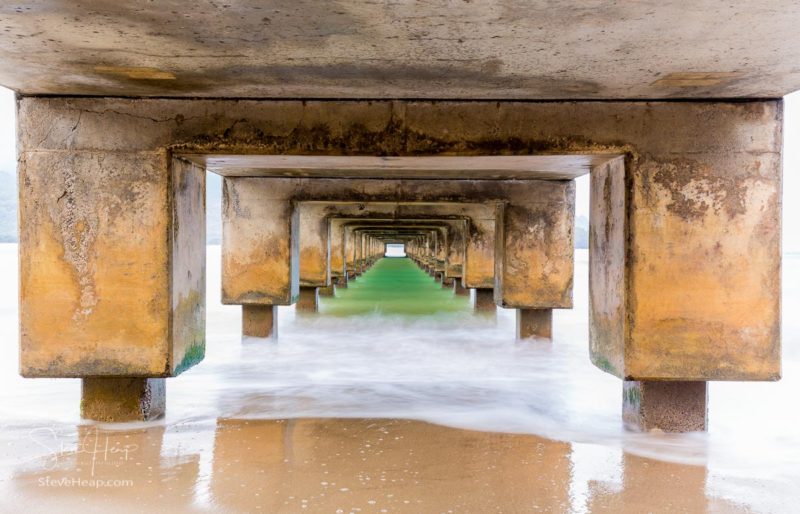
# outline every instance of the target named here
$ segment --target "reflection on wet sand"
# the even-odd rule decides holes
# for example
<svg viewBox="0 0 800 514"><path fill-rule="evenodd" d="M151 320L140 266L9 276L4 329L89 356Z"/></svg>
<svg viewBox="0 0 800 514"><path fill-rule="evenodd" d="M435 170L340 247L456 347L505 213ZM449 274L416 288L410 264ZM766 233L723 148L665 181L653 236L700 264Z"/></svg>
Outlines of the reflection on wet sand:
<svg viewBox="0 0 800 514"><path fill-rule="evenodd" d="M705 467L667 463L625 454L621 460L608 459L622 481L610 480L594 454L584 462L572 443L555 442L535 436L461 430L415 421L383 419L319 419L273 420L219 419L213 431L213 447L198 448L213 454L210 470L200 472L200 453L184 452L181 440L198 436L202 441L204 428L167 436L164 426L142 429L105 431L94 426L81 426L69 437L61 435L54 452L20 467L6 486L15 492L13 504L41 510L96 512L137 512L147 510L178 512L205 511L244 512L597 512L751 512L734 504L707 495ZM576 468L590 469L590 474L574 472Z"/></svg>

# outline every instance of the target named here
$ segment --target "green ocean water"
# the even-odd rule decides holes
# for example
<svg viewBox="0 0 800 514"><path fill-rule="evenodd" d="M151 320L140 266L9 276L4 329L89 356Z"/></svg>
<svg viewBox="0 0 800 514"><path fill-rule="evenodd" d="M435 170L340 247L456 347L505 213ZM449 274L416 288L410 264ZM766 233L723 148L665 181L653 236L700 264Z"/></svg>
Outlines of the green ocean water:
<svg viewBox="0 0 800 514"><path fill-rule="evenodd" d="M369 313L378 313L388 315L413 316L436 315L447 313L467 313L471 311L469 297L454 295L452 288L445 288L422 270L410 258L398 258L393 257L381 259L370 269L354 281L349 282L349 288L337 288L335 297L320 297L320 312L327 315L342 316L361 315Z"/></svg>

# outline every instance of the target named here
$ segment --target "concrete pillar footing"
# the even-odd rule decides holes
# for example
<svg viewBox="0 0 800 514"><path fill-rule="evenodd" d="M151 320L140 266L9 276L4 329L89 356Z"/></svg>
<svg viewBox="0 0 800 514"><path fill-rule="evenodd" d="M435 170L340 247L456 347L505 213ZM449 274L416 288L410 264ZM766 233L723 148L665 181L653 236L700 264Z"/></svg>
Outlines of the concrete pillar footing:
<svg viewBox="0 0 800 514"><path fill-rule="evenodd" d="M242 332L244 336L265 338L272 337L277 337L277 319L277 306L269 305L242 305Z"/></svg>
<svg viewBox="0 0 800 514"><path fill-rule="evenodd" d="M317 287L300 287L299 299L296 304L296 310L299 312L312 313L317 312L319 303L318 299L319 295Z"/></svg>
<svg viewBox="0 0 800 514"><path fill-rule="evenodd" d="M458 278L454 280L454 294L458 296L470 296L470 289L463 286L461 279L462 278Z"/></svg>
<svg viewBox="0 0 800 514"><path fill-rule="evenodd" d="M659 430L665 432L707 431L708 413L708 390L706 381L633 381L625 380L623 384L623 420L626 430L643 431Z"/></svg>
<svg viewBox="0 0 800 514"><path fill-rule="evenodd" d="M494 290L486 288L477 288L475 291L474 310L481 312L496 312L496 305L494 301Z"/></svg>
<svg viewBox="0 0 800 514"><path fill-rule="evenodd" d="M536 338L547 339L552 340L552 309L517 309L516 316L516 333L517 339Z"/></svg>
<svg viewBox="0 0 800 514"><path fill-rule="evenodd" d="M335 296L335 288L333 284L332 285L324 287L319 287L317 291L318 295L320 296L331 297Z"/></svg>
<svg viewBox="0 0 800 514"><path fill-rule="evenodd" d="M86 377L82 379L81 418L103 422L116 422L149 421L164 416L166 407L166 391L164 378L129 377Z"/></svg>

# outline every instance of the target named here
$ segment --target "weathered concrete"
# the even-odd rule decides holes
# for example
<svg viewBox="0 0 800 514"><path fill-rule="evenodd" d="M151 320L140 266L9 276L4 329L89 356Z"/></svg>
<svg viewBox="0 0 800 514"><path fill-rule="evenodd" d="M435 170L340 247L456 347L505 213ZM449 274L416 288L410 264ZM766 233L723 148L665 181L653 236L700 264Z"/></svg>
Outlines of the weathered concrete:
<svg viewBox="0 0 800 514"><path fill-rule="evenodd" d="M174 210L176 194L171 155L270 154L415 156L420 155L602 155L609 158L592 169L592 227L590 237L591 356L597 366L622 378L642 380L776 380L780 374L780 229L781 103L777 101L707 102L361 102L51 98L19 99L21 370L29 376L168 376L178 369L171 291L178 272L195 280L203 274L195 261L174 267L172 239L185 225ZM272 191L252 197L295 200L335 200L343 195L326 179L232 177L228 181L270 182ZM366 201L444 201L411 181L367 180L356 191ZM277 248L252 234L235 246L258 259ZM440 182L459 182L464 189L449 195L446 201L465 202L476 192L473 181L457 181L450 175ZM255 211L237 213L263 233L265 207L249 200ZM265 284L290 298L296 277ZM494 181L498 191L512 194L522 181ZM259 275L239 281L244 294L265 279ZM319 196L304 196L304 181L314 181ZM185 320L202 318L196 303ZM230 262L247 265L248 254ZM275 301L257 291L256 301ZM285 179L286 192L274 184Z"/></svg>
<svg viewBox="0 0 800 514"><path fill-rule="evenodd" d="M292 181L266 181L250 178L224 178L223 185L222 223L223 228L222 249L222 304L235 304L290 305L297 300L299 293L299 223L298 214L291 202L296 186Z"/></svg>
<svg viewBox="0 0 800 514"><path fill-rule="evenodd" d="M265 338L271 337L274 338L278 336L278 307L274 305L246 304L242 306L242 334L245 336Z"/></svg>
<svg viewBox="0 0 800 514"><path fill-rule="evenodd" d="M335 295L335 286L336 285L332 284L330 286L320 287L317 288L317 294L320 296L330 297L334 297Z"/></svg>
<svg viewBox="0 0 800 514"><path fill-rule="evenodd" d="M454 294L460 296L470 296L471 292L470 288L464 287L461 280L454 280Z"/></svg>
<svg viewBox="0 0 800 514"><path fill-rule="evenodd" d="M166 381L162 378L128 378L106 377L87 377L82 379L81 400L81 418L104 422L116 422L149 421L164 416L166 407Z"/></svg>
<svg viewBox="0 0 800 514"><path fill-rule="evenodd" d="M163 153L123 152L106 153L87 149L60 151L33 146L25 150L19 163L20 197L20 373L28 377L126 376L175 376L203 358L205 334L205 173L196 166L182 161L167 159Z"/></svg>
<svg viewBox="0 0 800 514"><path fill-rule="evenodd" d="M520 191L517 197L510 198L507 204L499 204L496 211L494 292L496 305L508 308L572 308L572 297L574 246L573 232L574 222L574 181L549 182L550 188L528 187Z"/></svg>
<svg viewBox="0 0 800 514"><path fill-rule="evenodd" d="M210 3L201 7L181 0L138 3L91 0L79 3L51 0L24 0L0 6L5 29L0 36L0 84L31 94L200 97L321 98L605 99L762 97L775 99L800 88L800 77L795 67L800 60L800 14L791 0L721 3L712 0L608 3L540 2L463 2L456 8L449 2L390 3L337 0L335 9L315 1Z"/></svg>
<svg viewBox="0 0 800 514"><path fill-rule="evenodd" d="M516 335L517 339L535 338L546 339L552 339L552 309L516 309Z"/></svg>
<svg viewBox="0 0 800 514"><path fill-rule="evenodd" d="M300 294L296 305L296 309L298 312L313 313L318 312L319 306L319 296L317 287L300 287Z"/></svg>
<svg viewBox="0 0 800 514"><path fill-rule="evenodd" d="M708 402L707 381L631 381L625 380L623 384L623 420L627 429L637 431L659 430L669 432L705 431L707 427Z"/></svg>
<svg viewBox="0 0 800 514"><path fill-rule="evenodd" d="M482 312L496 312L496 305L494 301L494 292L492 289L476 288L474 291L474 301L473 306L475 311Z"/></svg>

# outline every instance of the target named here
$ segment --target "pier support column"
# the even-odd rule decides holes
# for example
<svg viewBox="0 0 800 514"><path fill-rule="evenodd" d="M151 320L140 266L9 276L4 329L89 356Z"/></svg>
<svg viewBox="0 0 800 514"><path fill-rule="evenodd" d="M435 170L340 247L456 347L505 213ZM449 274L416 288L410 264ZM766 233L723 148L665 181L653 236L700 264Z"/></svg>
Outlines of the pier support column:
<svg viewBox="0 0 800 514"><path fill-rule="evenodd" d="M318 288L314 287L301 287L299 298L296 304L296 310L299 312L313 313L318 311Z"/></svg>
<svg viewBox="0 0 800 514"><path fill-rule="evenodd" d="M486 288L476 288L475 293L474 310L481 312L496 312L496 306L494 302L494 290Z"/></svg>
<svg viewBox="0 0 800 514"><path fill-rule="evenodd" d="M319 296L322 296L331 297L335 296L335 289L333 284L329 285L331 286L321 287L317 288L317 292Z"/></svg>
<svg viewBox="0 0 800 514"><path fill-rule="evenodd" d="M636 431L660 430L666 432L706 431L708 410L707 403L707 382L703 381L623 381L623 419L626 429Z"/></svg>
<svg viewBox="0 0 800 514"><path fill-rule="evenodd" d="M278 325L277 306L271 305L242 305L242 334L245 336L266 338L269 337L276 338L278 331Z"/></svg>
<svg viewBox="0 0 800 514"><path fill-rule="evenodd" d="M458 296L470 296L470 289L464 286L461 279L456 279L454 282L454 294Z"/></svg>
<svg viewBox="0 0 800 514"><path fill-rule="evenodd" d="M442 281L442 287L445 288L453 288L453 285L455 281L454 278L450 277L443 276Z"/></svg>
<svg viewBox="0 0 800 514"><path fill-rule="evenodd" d="M517 309L516 314L516 331L517 339L535 338L552 339L552 309Z"/></svg>
<svg viewBox="0 0 800 514"><path fill-rule="evenodd" d="M161 378L95 377L86 377L82 379L81 418L104 422L116 422L147 421L159 418L165 414L166 396L165 379Z"/></svg>

